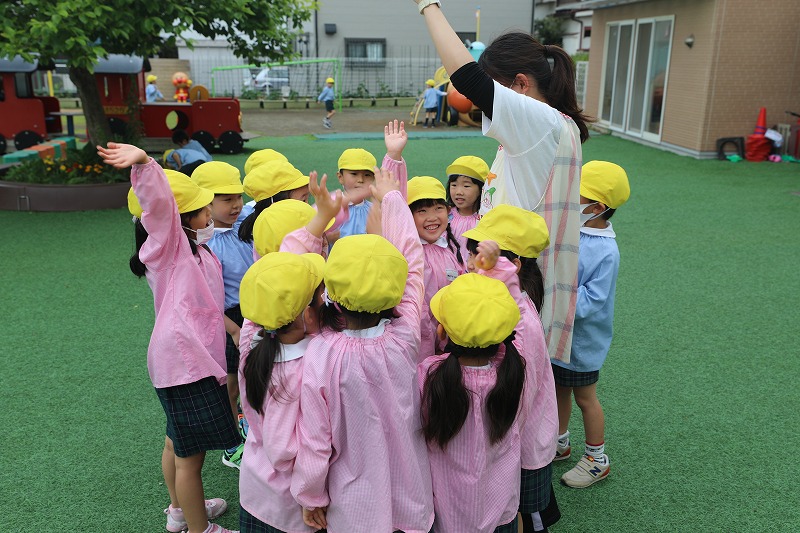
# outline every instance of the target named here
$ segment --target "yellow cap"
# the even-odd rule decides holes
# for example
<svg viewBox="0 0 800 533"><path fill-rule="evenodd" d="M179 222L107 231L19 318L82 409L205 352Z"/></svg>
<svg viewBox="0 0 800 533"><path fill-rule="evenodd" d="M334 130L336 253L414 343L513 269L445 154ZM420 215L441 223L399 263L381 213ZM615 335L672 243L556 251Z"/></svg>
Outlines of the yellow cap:
<svg viewBox="0 0 800 533"><path fill-rule="evenodd" d="M433 79L429 79L425 81L426 85L430 87L434 87L435 86L435 82Z"/></svg>
<svg viewBox="0 0 800 533"><path fill-rule="evenodd" d="M258 166L250 171L245 177L243 183L244 192L257 201L269 198L282 191L290 191L308 185L310 181L308 176L304 175L290 163L286 161L274 160Z"/></svg>
<svg viewBox="0 0 800 533"><path fill-rule="evenodd" d="M192 172L191 179L201 187L208 189L217 194L243 194L243 189L240 172L236 167L227 163L219 161L211 161L200 165Z"/></svg>
<svg viewBox="0 0 800 533"><path fill-rule="evenodd" d="M274 203L260 213L256 219L253 228L253 234L254 246L259 255L264 256L278 251L285 236L307 225L316 214L316 210L308 204L298 200L288 199ZM330 228L334 222L333 218L326 229Z"/></svg>
<svg viewBox="0 0 800 533"><path fill-rule="evenodd" d="M294 321L312 301L315 292L322 281L325 267L325 261L320 254L298 254L278 252L263 257L251 266L242 278L240 288L240 304L242 316L269 330L276 330Z"/></svg>
<svg viewBox="0 0 800 533"><path fill-rule="evenodd" d="M150 74L152 75L148 75L146 79L147 83L151 83L157 80L157 76Z"/></svg>
<svg viewBox="0 0 800 533"><path fill-rule="evenodd" d="M447 167L446 172L448 179L454 176L463 175L480 181L485 183L490 172L490 168L484 160L475 156L463 156L456 159L452 164Z"/></svg>
<svg viewBox="0 0 800 533"><path fill-rule="evenodd" d="M326 79L326 83L335 83L335 80L333 78L329 77Z"/></svg>
<svg viewBox="0 0 800 533"><path fill-rule="evenodd" d="M261 165L268 162L277 160L284 161L289 161L283 154L271 149L263 149L255 152L249 156L244 165L244 171L245 175L249 174L252 170Z"/></svg>
<svg viewBox="0 0 800 533"><path fill-rule="evenodd" d="M165 168L164 172L167 178L178 208L179 213L184 213L193 211L204 207L210 204L214 197L214 193L207 189L200 187L187 176L185 174ZM143 210L132 188L128 192L128 208L130 213L136 217L141 218Z"/></svg>
<svg viewBox="0 0 800 533"><path fill-rule="evenodd" d="M162 161L163 165L161 166L167 166L168 164L168 159L171 154L176 150L172 149L167 149L162 156Z"/></svg>
<svg viewBox="0 0 800 533"><path fill-rule="evenodd" d="M509 251L521 257L536 258L549 244L549 232L545 220L537 214L518 207L505 204L501 204L491 210L479 220L476 227L463 233L463 237L477 241L490 240L497 242L501 250Z"/></svg>
<svg viewBox="0 0 800 533"><path fill-rule="evenodd" d="M428 176L417 176L408 181L407 188L408 195L407 200L408 206L419 200L426 199L436 200L437 199L446 200L446 192L444 187L438 179Z"/></svg>
<svg viewBox="0 0 800 533"><path fill-rule="evenodd" d="M520 319L519 308L503 282L478 274L466 274L458 277L451 283L440 290L431 298L430 305L433 316L442 324L450 339L454 344L469 348L483 348L501 343L513 332Z"/></svg>
<svg viewBox="0 0 800 533"><path fill-rule="evenodd" d="M360 170L374 171L374 167L377 167L377 162L374 156L366 150L358 148L353 149L348 149L343 152L338 161L338 169L341 170L343 169L355 171Z"/></svg>
<svg viewBox="0 0 800 533"><path fill-rule="evenodd" d="M580 182L580 195L592 200L598 201L613 209L617 209L629 199L630 193L630 187L627 175L623 168L616 164L604 161L591 161L583 165Z"/></svg>
<svg viewBox="0 0 800 533"><path fill-rule="evenodd" d="M405 287L408 274L408 263L398 249L382 236L368 234L349 236L337 241L330 254L325 273L325 282L329 297L349 310L360 312L377 313L394 307L400 303Z"/></svg>

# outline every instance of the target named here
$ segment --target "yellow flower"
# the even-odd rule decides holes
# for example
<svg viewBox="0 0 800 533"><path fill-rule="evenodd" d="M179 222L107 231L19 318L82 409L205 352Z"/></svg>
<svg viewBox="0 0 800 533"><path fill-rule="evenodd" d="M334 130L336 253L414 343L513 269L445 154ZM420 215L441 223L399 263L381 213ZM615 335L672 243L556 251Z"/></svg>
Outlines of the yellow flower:
<svg viewBox="0 0 800 533"><path fill-rule="evenodd" d="M66 170L66 166L62 164L59 168L63 171Z"/></svg>

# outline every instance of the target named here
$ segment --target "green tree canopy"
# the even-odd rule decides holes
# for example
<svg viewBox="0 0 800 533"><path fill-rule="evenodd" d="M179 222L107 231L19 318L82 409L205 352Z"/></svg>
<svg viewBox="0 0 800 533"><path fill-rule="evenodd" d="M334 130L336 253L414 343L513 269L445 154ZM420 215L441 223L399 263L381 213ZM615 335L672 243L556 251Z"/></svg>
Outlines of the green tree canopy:
<svg viewBox="0 0 800 533"><path fill-rule="evenodd" d="M563 46L563 37L565 33L564 24L564 19L553 15L549 15L534 21L534 37L543 44L550 45Z"/></svg>
<svg viewBox="0 0 800 533"><path fill-rule="evenodd" d="M177 38L190 29L205 37L227 39L235 54L251 62L262 60L277 61L294 56L292 42L303 22L309 19L315 6L313 0L180 0L173 2L134 0L7 0L0 2L0 57L19 55L30 61L37 55L42 62L57 58L66 59L71 78L78 89L87 119L87 129L92 142L103 143L110 135L92 73L98 58L113 53L150 57L165 45L174 45Z"/></svg>

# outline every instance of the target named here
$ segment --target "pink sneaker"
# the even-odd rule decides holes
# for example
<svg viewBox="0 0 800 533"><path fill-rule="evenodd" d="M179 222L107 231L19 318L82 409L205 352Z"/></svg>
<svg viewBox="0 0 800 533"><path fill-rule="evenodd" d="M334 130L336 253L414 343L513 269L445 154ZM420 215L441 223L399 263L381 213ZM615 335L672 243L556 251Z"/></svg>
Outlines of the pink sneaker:
<svg viewBox="0 0 800 533"><path fill-rule="evenodd" d="M209 523L209 527L202 533L239 533L239 531L230 530L226 529L221 526L217 524L213 524Z"/></svg>
<svg viewBox="0 0 800 533"><path fill-rule="evenodd" d="M180 508L174 508L170 505L164 512L167 516L166 530L175 533L179 533L188 529L187 521L186 523L183 512ZM216 498L205 500L205 505L208 519L212 520L220 516L226 512L227 508L227 502L223 499ZM221 533L228 530L220 530Z"/></svg>

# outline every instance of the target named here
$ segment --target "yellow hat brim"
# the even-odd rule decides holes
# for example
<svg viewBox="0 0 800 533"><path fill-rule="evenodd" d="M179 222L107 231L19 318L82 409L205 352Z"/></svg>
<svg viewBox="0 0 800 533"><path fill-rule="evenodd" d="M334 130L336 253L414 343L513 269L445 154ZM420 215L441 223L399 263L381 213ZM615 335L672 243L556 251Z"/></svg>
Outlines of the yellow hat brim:
<svg viewBox="0 0 800 533"><path fill-rule="evenodd" d="M477 180L485 184L486 178L477 173L473 168L463 165L458 164L454 164L447 167L446 172L448 179L452 177L461 175L469 177Z"/></svg>

